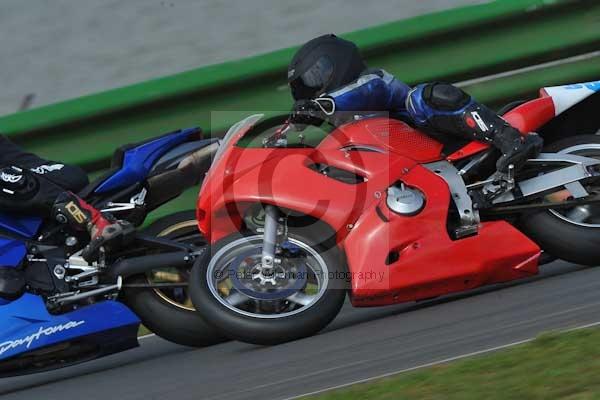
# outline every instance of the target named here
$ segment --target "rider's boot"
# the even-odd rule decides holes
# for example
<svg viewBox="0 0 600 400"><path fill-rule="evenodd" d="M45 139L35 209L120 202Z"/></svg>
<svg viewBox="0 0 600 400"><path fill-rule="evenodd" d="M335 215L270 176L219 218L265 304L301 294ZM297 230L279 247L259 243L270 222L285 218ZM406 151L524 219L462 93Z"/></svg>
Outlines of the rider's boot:
<svg viewBox="0 0 600 400"><path fill-rule="evenodd" d="M543 145L543 139L535 133L530 133L524 136L516 129L504 122L504 125L491 134L492 145L498 149L502 154L496 164L497 170L502 173L506 173L510 165L513 165L515 170L520 170L528 159L536 157L541 152Z"/></svg>
<svg viewBox="0 0 600 400"><path fill-rule="evenodd" d="M110 215L104 215L98 210L71 192L65 192L59 196L54 204L53 211L54 217L60 222L67 223L74 228L80 230L87 230L90 236L90 242L84 249L81 256L88 261L92 261L96 256L101 247L109 248L113 250L123 245L126 240L130 238L134 229L131 224L125 221L117 220Z"/></svg>
<svg viewBox="0 0 600 400"><path fill-rule="evenodd" d="M515 185L514 174L523 167L528 159L537 157L543 148L543 140L540 136L533 132L523 136L520 131L509 124L494 112L484 106L473 103L463 115L466 126L472 127L472 138L488 142L500 151L501 155L496 164L497 172L492 176L493 182L486 186L483 191L484 198L480 203L485 204L486 201L490 201L505 192L512 189Z"/></svg>
<svg viewBox="0 0 600 400"><path fill-rule="evenodd" d="M520 170L525 164L527 159L536 157L541 152L543 145L543 140L540 136L533 132L523 136L520 131L515 128L489 108L476 102L472 102L465 109L462 115L464 123L463 132L474 139L482 141L488 142L502 153L496 164L497 171L501 174L506 174L510 165L513 165L515 171Z"/></svg>

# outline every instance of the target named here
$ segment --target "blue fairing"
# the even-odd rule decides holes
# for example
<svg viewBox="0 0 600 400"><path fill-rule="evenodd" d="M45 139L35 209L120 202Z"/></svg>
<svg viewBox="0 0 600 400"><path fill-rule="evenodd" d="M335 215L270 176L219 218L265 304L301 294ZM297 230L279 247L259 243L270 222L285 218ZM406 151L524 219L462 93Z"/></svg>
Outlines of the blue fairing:
<svg viewBox="0 0 600 400"><path fill-rule="evenodd" d="M124 157L122 168L101 184L95 191L95 193L102 193L125 188L142 181L145 179L156 161L172 148L188 140L199 132L198 128L187 128L159 138L126 151Z"/></svg>
<svg viewBox="0 0 600 400"><path fill-rule="evenodd" d="M18 266L21 262L26 254L26 248L23 242L10 238L0 237L0 268L4 268L9 267L14 268Z"/></svg>
<svg viewBox="0 0 600 400"><path fill-rule="evenodd" d="M8 359L19 354L81 337L90 335L108 330L139 324L140 320L125 306L118 302L106 301L83 307L72 312L60 315L53 315L49 314L41 297L29 294L25 294L19 299L0 307L0 320L2 324L0 331L0 360Z"/></svg>
<svg viewBox="0 0 600 400"><path fill-rule="evenodd" d="M10 215L6 213L0 212L0 227L5 229L13 233L29 238L33 237L38 231L42 223L42 219L37 217L31 217L14 215Z"/></svg>
<svg viewBox="0 0 600 400"><path fill-rule="evenodd" d="M0 236L0 269L5 268L15 268L19 266L26 254L26 248L24 243L18 240L13 239ZM0 297L0 307L11 302L1 297Z"/></svg>

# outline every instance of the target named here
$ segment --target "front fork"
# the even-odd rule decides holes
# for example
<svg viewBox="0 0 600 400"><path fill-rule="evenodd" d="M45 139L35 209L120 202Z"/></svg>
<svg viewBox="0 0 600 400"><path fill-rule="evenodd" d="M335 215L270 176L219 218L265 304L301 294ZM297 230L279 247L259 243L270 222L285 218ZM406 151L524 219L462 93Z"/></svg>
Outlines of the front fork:
<svg viewBox="0 0 600 400"><path fill-rule="evenodd" d="M265 217L262 256L262 268L268 270L274 267L275 254L277 242L279 219L279 211L276 206L268 205L265 208Z"/></svg>

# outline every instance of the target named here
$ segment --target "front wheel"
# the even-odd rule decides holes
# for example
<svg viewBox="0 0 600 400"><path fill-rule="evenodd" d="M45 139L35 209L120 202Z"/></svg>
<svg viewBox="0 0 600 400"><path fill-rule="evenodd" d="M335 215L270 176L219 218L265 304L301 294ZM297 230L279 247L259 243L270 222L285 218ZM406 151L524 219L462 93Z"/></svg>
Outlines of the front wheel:
<svg viewBox="0 0 600 400"><path fill-rule="evenodd" d="M197 260L192 270L190 281L190 292L193 303L202 306L202 316L231 338L254 344L271 345L289 341L312 335L321 330L335 318L344 302L346 291L346 274L338 247L329 248L311 243L309 239L297 234L289 233L287 240L281 244L273 269L264 269L261 262L263 235L233 235L219 242L211 251L213 257Z"/></svg>
<svg viewBox="0 0 600 400"><path fill-rule="evenodd" d="M542 211L524 216L519 223L524 232L538 244L544 251L552 256L574 263L593 266L600 264L600 205L596 203L571 208ZM600 159L600 135L579 135L566 138L553 143L546 147L543 151L564 154L571 154ZM596 180L584 184L585 190L591 195L600 195L600 182ZM546 200L553 200L552 196L556 196L565 193L564 198L554 199L559 201L568 199L569 194L566 190L549 196Z"/></svg>

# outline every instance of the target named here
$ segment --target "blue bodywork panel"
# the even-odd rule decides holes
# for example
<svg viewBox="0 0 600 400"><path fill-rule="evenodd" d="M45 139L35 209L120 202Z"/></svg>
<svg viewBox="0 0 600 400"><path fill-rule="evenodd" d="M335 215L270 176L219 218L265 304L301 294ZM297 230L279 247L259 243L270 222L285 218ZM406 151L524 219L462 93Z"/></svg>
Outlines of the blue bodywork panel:
<svg viewBox="0 0 600 400"><path fill-rule="evenodd" d="M575 84L567 85L563 86L563 88L570 90L574 90L579 89L586 88L595 92L600 92L600 81L591 81L593 82L588 82Z"/></svg>
<svg viewBox="0 0 600 400"><path fill-rule="evenodd" d="M100 185L95 191L95 193L103 193L128 187L144 180L158 159L175 146L180 144L188 140L199 132L199 128L189 128L177 131L146 143L126 151L124 155L123 164L120 170L115 173Z"/></svg>
<svg viewBox="0 0 600 400"><path fill-rule="evenodd" d="M25 237L30 238L37 234L42 222L42 219L38 217L31 217L16 215L11 215L7 213L0 212L0 227L5 229L11 232Z"/></svg>
<svg viewBox="0 0 600 400"><path fill-rule="evenodd" d="M15 268L19 266L26 254L27 250L24 242L17 239L0 236L0 268ZM41 224L41 219L35 218L22 217L22 218L10 216L0 212L0 227L1 227L13 233L28 237L35 235ZM0 306L10 303L10 301L0 297Z"/></svg>
<svg viewBox="0 0 600 400"><path fill-rule="evenodd" d="M26 248L24 243L18 240L2 237L0 235L0 268L4 268L8 267L15 268L20 264L24 257L26 253Z"/></svg>
<svg viewBox="0 0 600 400"><path fill-rule="evenodd" d="M2 323L0 333L0 360L4 360L36 349L117 328L134 325L139 325L140 321L134 313L121 303L113 301L106 301L83 307L74 311L60 315L53 315L49 314L42 298L31 294L26 294L18 299L6 305L0 306L0 319Z"/></svg>

